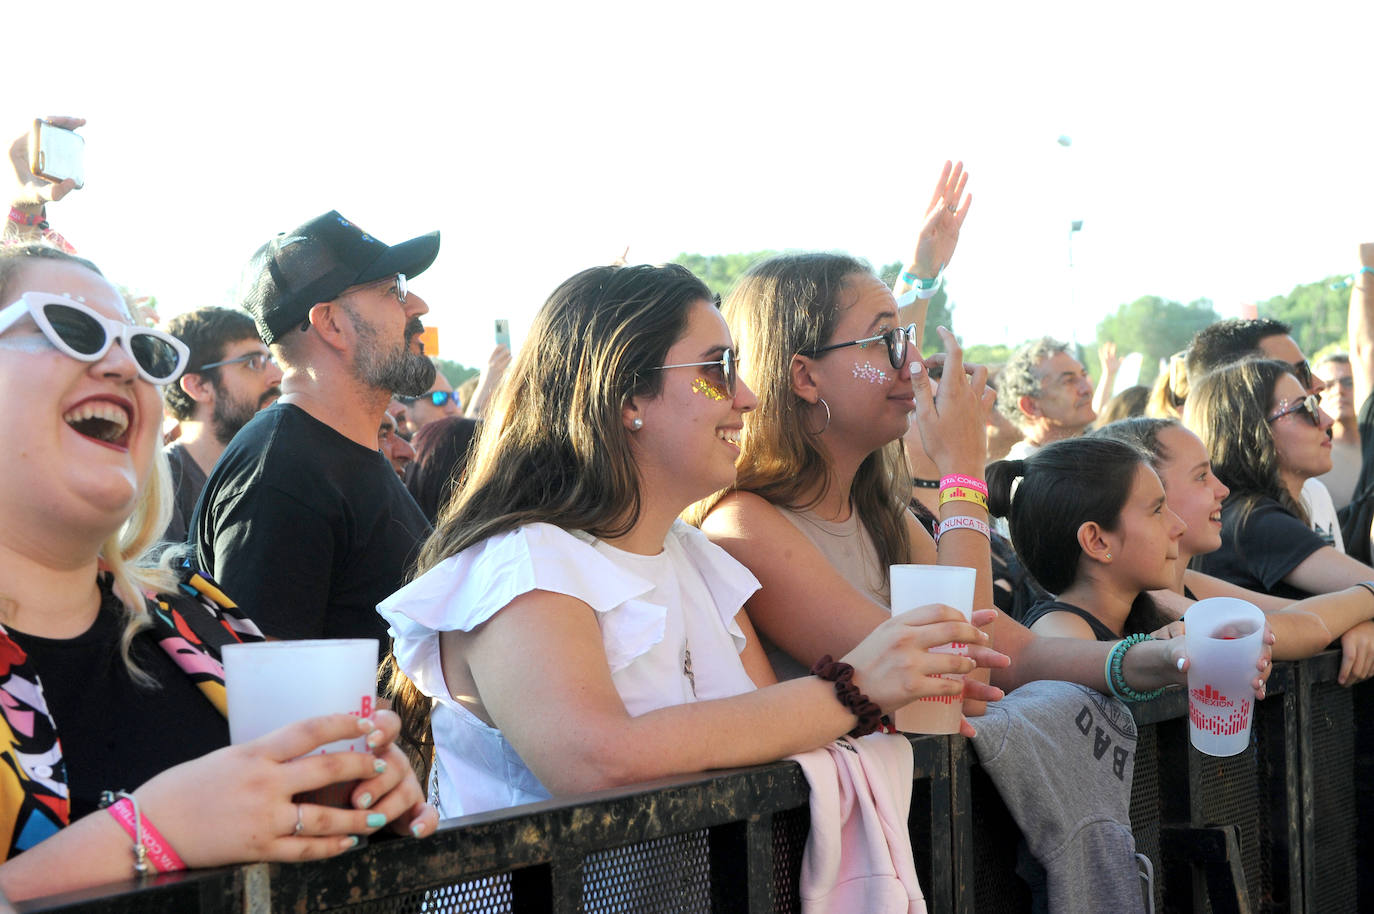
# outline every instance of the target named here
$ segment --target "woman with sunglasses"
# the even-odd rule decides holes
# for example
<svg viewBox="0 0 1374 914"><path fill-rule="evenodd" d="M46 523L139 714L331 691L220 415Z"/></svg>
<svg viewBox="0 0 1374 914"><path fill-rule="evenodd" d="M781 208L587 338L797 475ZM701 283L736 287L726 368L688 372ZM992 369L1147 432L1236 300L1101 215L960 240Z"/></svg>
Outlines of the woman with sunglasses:
<svg viewBox="0 0 1374 914"><path fill-rule="evenodd" d="M360 722L347 714L310 720L229 748L219 645L261 637L206 578L142 566L136 561L164 528L170 507L169 476L160 448L161 402L158 386L172 382L185 367L186 347L160 331L135 326L119 294L90 263L44 246L0 248L0 371L11 428L23 428L0 457L0 679L0 828L8 860L0 865L0 889L14 899L125 880L132 874L264 860L310 859L338 854L389 821L406 831L431 833L438 821L393 739L400 725L393 714L380 713L364 725L375 752L308 756L321 744L358 735ZM296 793L359 778L351 810L293 802ZM107 811L98 811L106 790L119 798Z"/></svg>
<svg viewBox="0 0 1374 914"><path fill-rule="evenodd" d="M756 404L752 391L738 379L732 340L706 286L682 266L593 267L564 281L540 311L486 422L462 488L443 510L418 562L419 577L379 606L394 635L396 704L417 747L433 747L432 797L449 817L680 773L765 762L821 746L843 735L873 732L879 715L922 695L951 694L959 686L928 676L938 670L973 669L973 662L925 651L951 638L986 640L953 610L931 605L888 620L866 639L796 681L777 685L742 606L758 585L749 572L677 517L689 504L733 482L743 416Z"/></svg>
<svg viewBox="0 0 1374 914"><path fill-rule="evenodd" d="M1320 407L1318 394L1309 394L1290 363L1264 359L1252 359L1221 367L1193 382L1185 411L1185 423L1206 445L1216 477L1229 489L1221 514L1221 548L1197 559L1198 570L1248 589L1291 599L1338 590L1374 579L1374 570L1341 552L1310 528L1300 493L1305 481L1331 470L1331 419Z"/></svg>

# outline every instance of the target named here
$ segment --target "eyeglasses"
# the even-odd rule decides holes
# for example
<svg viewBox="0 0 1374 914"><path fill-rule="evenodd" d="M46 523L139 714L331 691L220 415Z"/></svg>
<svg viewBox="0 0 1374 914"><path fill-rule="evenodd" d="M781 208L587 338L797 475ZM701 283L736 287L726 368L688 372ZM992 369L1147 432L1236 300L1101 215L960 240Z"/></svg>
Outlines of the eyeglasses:
<svg viewBox="0 0 1374 914"><path fill-rule="evenodd" d="M1322 418L1319 406L1319 394L1309 394L1300 401L1268 417L1267 421L1271 423L1289 414L1305 411L1307 417L1314 427L1320 427Z"/></svg>
<svg viewBox="0 0 1374 914"><path fill-rule="evenodd" d="M235 358L205 364L193 371L200 372L219 367L235 364L243 364L251 371L255 373L261 373L270 365L276 365L273 358L268 352L254 351Z"/></svg>
<svg viewBox="0 0 1374 914"><path fill-rule="evenodd" d="M428 399L434 406L440 408L446 405L450 400L456 405L460 405L457 393L452 391L434 391L423 396L424 399ZM395 399L406 404L413 404L422 397L412 397L396 396Z"/></svg>
<svg viewBox="0 0 1374 914"><path fill-rule="evenodd" d="M1306 390L1310 390L1314 385L1314 377L1308 360L1305 359L1296 363L1291 363L1294 375L1299 382Z"/></svg>
<svg viewBox="0 0 1374 914"><path fill-rule="evenodd" d="M686 367L720 367L722 385L729 397L734 398L736 394L737 368L740 360L731 348L725 348L719 360L665 365L650 369L655 371Z"/></svg>
<svg viewBox="0 0 1374 914"><path fill-rule="evenodd" d="M185 367L189 352L184 343L163 331L135 326L111 319L72 299L47 293L27 292L0 312L0 333L12 326L26 314L30 315L49 342L66 355L80 361L95 362L103 358L117 338L133 359L142 378L155 385L165 385L175 379Z"/></svg>
<svg viewBox="0 0 1374 914"><path fill-rule="evenodd" d="M1349 390L1353 390L1354 380L1350 375L1337 378L1333 378L1325 381L1328 388L1332 388L1338 386L1343 389Z"/></svg>
<svg viewBox="0 0 1374 914"><path fill-rule="evenodd" d="M407 297L407 278L405 274L401 273L397 273L394 278L394 290L399 303L404 304Z"/></svg>
<svg viewBox="0 0 1374 914"><path fill-rule="evenodd" d="M904 327L898 327L884 333L872 337L834 344L803 351L798 354L809 356L814 356L833 350L854 346L866 348L868 344L880 341L885 341L890 364L893 368L899 370L905 365L908 359L908 343L915 340L917 331L916 325L912 323Z"/></svg>

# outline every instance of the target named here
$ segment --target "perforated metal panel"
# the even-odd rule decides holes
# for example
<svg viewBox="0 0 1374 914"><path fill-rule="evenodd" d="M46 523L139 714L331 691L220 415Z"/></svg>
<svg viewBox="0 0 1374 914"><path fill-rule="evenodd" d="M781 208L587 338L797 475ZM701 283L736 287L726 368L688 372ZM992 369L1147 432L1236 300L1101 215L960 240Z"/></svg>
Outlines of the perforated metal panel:
<svg viewBox="0 0 1374 914"><path fill-rule="evenodd" d="M1314 769L1311 824L1313 833L1310 842L1316 865L1315 885L1306 886L1309 910L1317 912L1356 911L1358 907L1356 865L1359 846L1357 840L1357 810L1354 798L1355 742L1353 705L1350 691L1332 682L1311 685L1310 734Z"/></svg>
<svg viewBox="0 0 1374 914"><path fill-rule="evenodd" d="M1028 885L1015 873L1021 836L1018 826L1003 802L990 778L980 766L970 768L972 799L972 847L974 852L973 891L976 912L1020 912L1029 910L1031 897Z"/></svg>
<svg viewBox="0 0 1374 914"><path fill-rule="evenodd" d="M1194 798L1194 823L1198 825L1229 824L1239 828L1241 859L1246 881L1246 893L1253 909L1259 910L1261 884L1261 854L1259 793L1255 746L1253 742L1243 753L1221 759L1194 752L1195 762L1203 772L1203 779Z"/></svg>
<svg viewBox="0 0 1374 914"><path fill-rule="evenodd" d="M512 910L511 873L501 874L458 883L429 890L376 900L336 910L345 911L349 914L505 914Z"/></svg>
<svg viewBox="0 0 1374 914"><path fill-rule="evenodd" d="M800 876L803 853L810 829L809 807L804 806L774 814L772 837L774 873L774 911L778 914L799 914L801 909L800 896Z"/></svg>
<svg viewBox="0 0 1374 914"><path fill-rule="evenodd" d="M1153 891L1156 911L1164 911L1163 886L1160 849L1160 787L1158 775L1159 758L1158 733L1156 727L1138 727L1138 740L1136 746L1130 810L1132 829L1137 852L1148 857L1152 864L1154 874Z"/></svg>
<svg viewBox="0 0 1374 914"><path fill-rule="evenodd" d="M583 883L584 911L590 914L710 914L710 870L708 834L704 829L589 854L585 860Z"/></svg>

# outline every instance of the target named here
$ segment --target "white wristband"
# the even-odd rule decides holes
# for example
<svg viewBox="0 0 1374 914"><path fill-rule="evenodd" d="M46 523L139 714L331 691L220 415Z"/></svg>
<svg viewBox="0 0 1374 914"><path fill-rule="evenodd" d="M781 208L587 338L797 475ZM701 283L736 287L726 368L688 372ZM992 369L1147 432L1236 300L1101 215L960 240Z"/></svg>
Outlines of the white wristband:
<svg viewBox="0 0 1374 914"><path fill-rule="evenodd" d="M938 546L939 539L947 532L958 529L966 529L975 531L980 533L991 541L991 532L989 526L986 522L967 515L954 515L939 522L935 539Z"/></svg>

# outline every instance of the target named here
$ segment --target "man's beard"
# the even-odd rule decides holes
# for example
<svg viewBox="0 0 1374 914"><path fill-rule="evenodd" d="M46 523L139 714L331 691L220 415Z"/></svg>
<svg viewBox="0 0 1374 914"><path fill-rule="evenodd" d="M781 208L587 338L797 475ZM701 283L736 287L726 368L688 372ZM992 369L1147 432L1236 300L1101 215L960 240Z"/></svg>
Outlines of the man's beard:
<svg viewBox="0 0 1374 914"><path fill-rule="evenodd" d="M261 409L280 395L280 389L275 386L263 393L256 404L236 399L225 388L215 385L216 398L211 417L211 429L216 439L220 444L227 445L238 431Z"/></svg>
<svg viewBox="0 0 1374 914"><path fill-rule="evenodd" d="M417 354L410 351L410 341L422 332L423 327L417 317L407 324L405 338L398 347L389 351L382 351L379 346L376 328L366 321L354 310L345 306L354 325L358 340L354 358L354 375L367 386L401 396L418 397L427 392L434 382L437 370L432 361L422 353Z"/></svg>

